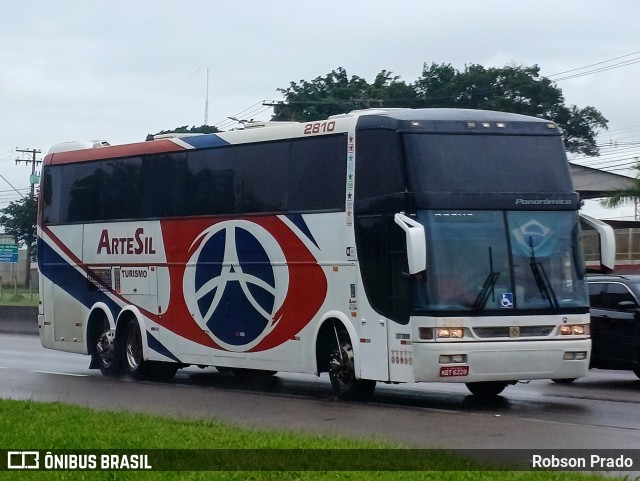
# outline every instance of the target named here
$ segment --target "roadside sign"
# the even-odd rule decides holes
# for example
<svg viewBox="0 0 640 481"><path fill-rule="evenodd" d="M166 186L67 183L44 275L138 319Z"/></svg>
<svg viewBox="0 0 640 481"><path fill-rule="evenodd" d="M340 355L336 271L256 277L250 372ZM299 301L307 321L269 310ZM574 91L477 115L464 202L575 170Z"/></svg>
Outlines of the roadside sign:
<svg viewBox="0 0 640 481"><path fill-rule="evenodd" d="M0 263L18 263L18 244L0 244Z"/></svg>

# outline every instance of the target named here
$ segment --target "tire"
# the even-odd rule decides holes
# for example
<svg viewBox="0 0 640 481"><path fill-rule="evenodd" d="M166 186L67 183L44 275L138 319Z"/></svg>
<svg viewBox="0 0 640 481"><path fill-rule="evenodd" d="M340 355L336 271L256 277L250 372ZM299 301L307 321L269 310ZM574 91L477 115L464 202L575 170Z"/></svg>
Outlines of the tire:
<svg viewBox="0 0 640 481"><path fill-rule="evenodd" d="M480 399L489 399L497 396L507 387L507 382L497 381L487 381L483 382L478 382L466 383L466 386L471 393L475 396Z"/></svg>
<svg viewBox="0 0 640 481"><path fill-rule="evenodd" d="M143 358L143 352L142 339L139 327L136 322L132 321L125 326L123 333L122 356L122 363L126 374L133 379L141 380L168 381L172 379L180 366L176 363L153 361L145 361Z"/></svg>
<svg viewBox="0 0 640 481"><path fill-rule="evenodd" d="M341 346L336 346L329 356L329 375L332 387L335 394L340 400L368 400L373 394L377 381L371 380L356 379L355 373L353 349L350 340L341 340ZM347 337L344 333L342 337Z"/></svg>
<svg viewBox="0 0 640 481"><path fill-rule="evenodd" d="M144 374L145 362L143 358L143 349L140 329L135 321L129 321L123 330L122 355L122 361L125 372L129 377L136 379L144 379Z"/></svg>
<svg viewBox="0 0 640 481"><path fill-rule="evenodd" d="M92 355L92 364L97 365L103 375L107 377L114 377L122 374L123 368L120 356L118 354L115 342L115 334L111 329L108 321L104 318L93 343L94 347L94 352Z"/></svg>
<svg viewBox="0 0 640 481"><path fill-rule="evenodd" d="M559 379L552 379L553 382L559 384L567 384L567 385L572 383L578 378L563 378Z"/></svg>

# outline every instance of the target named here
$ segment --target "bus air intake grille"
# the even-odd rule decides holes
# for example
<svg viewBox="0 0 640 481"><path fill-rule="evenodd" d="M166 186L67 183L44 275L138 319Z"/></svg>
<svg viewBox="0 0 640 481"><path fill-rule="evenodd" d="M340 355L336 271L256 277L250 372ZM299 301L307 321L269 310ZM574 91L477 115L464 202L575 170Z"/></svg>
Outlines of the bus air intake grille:
<svg viewBox="0 0 640 481"><path fill-rule="evenodd" d="M92 268L91 273L88 277L90 282L100 291L105 291L112 287L112 273L111 268Z"/></svg>
<svg viewBox="0 0 640 481"><path fill-rule="evenodd" d="M473 328L473 331L478 338L514 338L513 331L508 325L504 327L479 327ZM542 325L540 326L519 326L519 335L516 337L540 337L549 336L552 332L555 326L551 325Z"/></svg>

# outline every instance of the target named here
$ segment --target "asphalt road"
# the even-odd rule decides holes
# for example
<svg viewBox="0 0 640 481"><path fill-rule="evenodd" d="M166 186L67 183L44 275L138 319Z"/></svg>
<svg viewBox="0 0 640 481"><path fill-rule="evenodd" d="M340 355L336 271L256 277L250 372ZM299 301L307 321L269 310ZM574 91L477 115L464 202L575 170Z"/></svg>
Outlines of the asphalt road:
<svg viewBox="0 0 640 481"><path fill-rule="evenodd" d="M88 370L89 357L41 348L38 337L2 334L0 338L0 398L57 401L99 409L139 411L188 418L219 419L247 426L350 436L362 439L379 439L421 448L567 449L640 449L640 382L632 372L596 371L570 385L558 385L546 380L509 386L498 399L490 403L478 403L462 385L435 383L412 385L379 385L372 400L366 403L345 403L333 398L328 378L304 375L280 374L272 378L243 381L219 374L214 368L203 370L192 368L179 372L175 380L168 384L104 378L98 371Z"/></svg>

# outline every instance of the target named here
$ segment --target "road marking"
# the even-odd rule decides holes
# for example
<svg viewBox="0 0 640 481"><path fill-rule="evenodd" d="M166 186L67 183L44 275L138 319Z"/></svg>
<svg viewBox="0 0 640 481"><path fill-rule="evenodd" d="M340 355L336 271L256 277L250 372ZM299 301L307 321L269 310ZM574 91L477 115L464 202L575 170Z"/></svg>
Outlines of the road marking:
<svg viewBox="0 0 640 481"><path fill-rule="evenodd" d="M30 372L38 373L47 374L59 375L77 377L87 377L90 375L86 374L80 374L70 373L56 372L48 371L34 370Z"/></svg>

